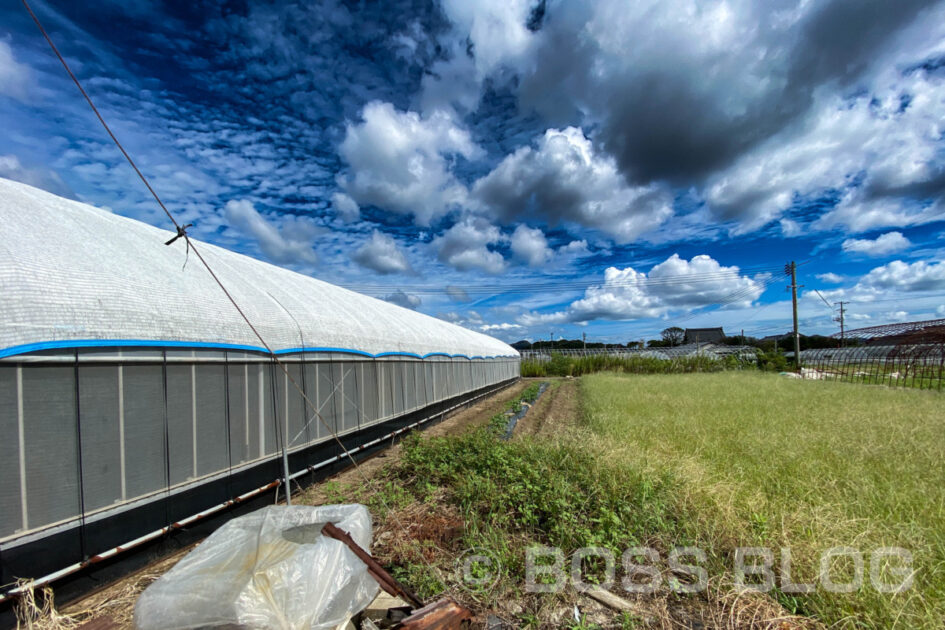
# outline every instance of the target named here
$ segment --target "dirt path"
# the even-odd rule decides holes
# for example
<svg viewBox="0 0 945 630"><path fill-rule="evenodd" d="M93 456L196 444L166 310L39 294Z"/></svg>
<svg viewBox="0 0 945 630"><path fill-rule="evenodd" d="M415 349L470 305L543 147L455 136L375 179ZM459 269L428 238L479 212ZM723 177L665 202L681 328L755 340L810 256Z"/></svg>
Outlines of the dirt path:
<svg viewBox="0 0 945 630"><path fill-rule="evenodd" d="M549 436L574 426L579 418L580 413L578 383L576 379L547 379L538 379L538 382L550 382L550 386L538 400L534 408L529 411L516 427L515 436L518 439L529 436Z"/></svg>
<svg viewBox="0 0 945 630"><path fill-rule="evenodd" d="M64 619L46 615L28 627L38 630L66 628L75 628L76 622L107 615L121 628L133 628L133 608L139 594L150 584L175 565L195 544L172 554L93 593L62 608L59 614L69 616ZM439 436L459 434L488 421L492 416L505 410L512 399L516 398L530 383L519 381L513 385L466 408L459 410L440 422L424 430L425 435ZM324 503L330 493L328 483L334 486L360 483L363 479L362 474L370 479L379 469L398 459L401 449L398 443L359 464L360 472L353 467L346 469L326 480L312 485L298 493L294 499L296 504L317 505Z"/></svg>

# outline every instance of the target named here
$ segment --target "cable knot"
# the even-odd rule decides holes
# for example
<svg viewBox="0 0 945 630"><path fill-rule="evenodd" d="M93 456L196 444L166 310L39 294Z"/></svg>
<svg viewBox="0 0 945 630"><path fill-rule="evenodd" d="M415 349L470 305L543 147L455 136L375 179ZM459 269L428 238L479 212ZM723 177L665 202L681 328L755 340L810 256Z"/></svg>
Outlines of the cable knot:
<svg viewBox="0 0 945 630"><path fill-rule="evenodd" d="M181 238L187 239L188 237L186 230L194 224L187 224L182 226L180 225L177 226L177 234L172 238L164 244L168 246L172 244L177 240Z"/></svg>

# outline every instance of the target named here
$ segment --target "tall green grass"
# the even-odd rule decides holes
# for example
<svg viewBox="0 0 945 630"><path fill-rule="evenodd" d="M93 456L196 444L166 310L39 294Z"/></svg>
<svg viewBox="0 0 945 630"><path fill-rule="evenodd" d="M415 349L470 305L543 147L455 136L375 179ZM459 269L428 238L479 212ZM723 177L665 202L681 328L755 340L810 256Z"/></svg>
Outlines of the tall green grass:
<svg viewBox="0 0 945 630"><path fill-rule="evenodd" d="M791 547L796 582L815 577L822 552L840 545L862 549L866 555L867 586L851 594L831 594L821 589L806 595L775 594L789 608L843 628L945 628L945 398L935 392L870 388L834 382L790 380L757 372L727 372L718 374L627 377L615 374L595 374L581 380L585 427L601 440L593 443L599 456L658 479L673 478L679 483L674 512L688 520L685 530L697 532L697 543L706 548L717 571L732 567L732 552L739 546ZM869 586L869 551L888 546L907 548L914 555L915 587L901 595L880 594Z"/></svg>
<svg viewBox="0 0 945 630"><path fill-rule="evenodd" d="M689 356L668 359L640 356L591 355L585 356L568 356L558 353L553 353L549 360L543 361L532 359L523 360L521 364L522 377L577 376L604 371L609 371L639 374L672 374L698 372L712 372L741 367L741 363L734 357L720 358L704 355Z"/></svg>

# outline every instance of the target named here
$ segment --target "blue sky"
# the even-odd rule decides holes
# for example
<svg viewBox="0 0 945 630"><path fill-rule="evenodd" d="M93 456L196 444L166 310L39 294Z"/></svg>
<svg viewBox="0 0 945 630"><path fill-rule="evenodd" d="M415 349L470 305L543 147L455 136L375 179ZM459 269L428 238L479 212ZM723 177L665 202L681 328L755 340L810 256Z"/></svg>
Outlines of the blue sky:
<svg viewBox="0 0 945 630"><path fill-rule="evenodd" d="M33 7L112 127L167 203L199 238L512 341L562 336L612 342L651 338L666 326L723 326L731 334L771 335L791 327L784 262L800 261L802 333L834 333L834 301L848 301L848 328L945 316L945 2L840 0L577 2L503 0L422 2L200 3L102 2L91 12L78 3L35 1ZM0 175L164 227L167 221L106 136L18 2L0 6Z"/></svg>

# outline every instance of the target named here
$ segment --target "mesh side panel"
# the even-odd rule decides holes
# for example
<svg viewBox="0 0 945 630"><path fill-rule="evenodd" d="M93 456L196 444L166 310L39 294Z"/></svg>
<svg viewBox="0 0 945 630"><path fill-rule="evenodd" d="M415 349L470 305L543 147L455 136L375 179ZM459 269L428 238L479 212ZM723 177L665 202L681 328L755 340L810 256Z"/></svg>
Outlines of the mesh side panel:
<svg viewBox="0 0 945 630"><path fill-rule="evenodd" d="M193 410L192 399L193 389L191 367L187 365L168 364L166 368L167 390L168 454L168 459L170 474L170 484L174 485L193 478Z"/></svg>
<svg viewBox="0 0 945 630"><path fill-rule="evenodd" d="M273 372L271 364L267 364L262 366L262 403L261 410L263 414L262 419L262 430L264 434L264 454L271 455L281 451L280 445L277 440L276 427L276 419L274 415L276 409L273 397L275 388L273 385ZM278 419L282 420L283 416L280 415Z"/></svg>
<svg viewBox="0 0 945 630"><path fill-rule="evenodd" d="M392 366L393 377L392 378L394 413L401 414L405 409L405 393L406 371L405 363L401 362L394 362Z"/></svg>
<svg viewBox="0 0 945 630"><path fill-rule="evenodd" d="M118 366L80 366L79 371L80 413L81 431L82 480L86 510L94 510L111 504L122 499L121 458L119 415Z"/></svg>
<svg viewBox="0 0 945 630"><path fill-rule="evenodd" d="M79 512L78 463L76 433L75 381L73 367L24 367L22 368L25 447L28 455L26 463L28 511L28 525L32 528L76 516Z"/></svg>
<svg viewBox="0 0 945 630"><path fill-rule="evenodd" d="M306 433L303 429L306 418L304 412L306 406L301 394L293 383L286 380L284 372L280 378L287 381L287 417L288 429L287 436L291 443L287 442L291 446L302 444L306 442ZM287 364L287 370L299 387L303 385L301 364Z"/></svg>
<svg viewBox="0 0 945 630"><path fill-rule="evenodd" d="M163 371L160 365L127 366L122 367L125 436L126 488L126 498L130 499L165 487L164 393Z"/></svg>
<svg viewBox="0 0 945 630"><path fill-rule="evenodd" d="M318 405L321 418L330 426L333 431L337 432L338 428L334 394L335 386L334 376L332 368L332 364L326 363L317 363L318 377ZM319 437L330 437L331 434L322 422L319 420L318 433Z"/></svg>
<svg viewBox="0 0 945 630"><path fill-rule="evenodd" d="M423 366L424 372L424 384L427 404L435 402L437 399L434 393L434 367L432 363L427 363Z"/></svg>
<svg viewBox="0 0 945 630"><path fill-rule="evenodd" d="M275 382L274 393L274 400L275 414L273 422L273 432L277 449L281 452L284 437L287 433L287 417L286 410L288 389L287 391L288 380L280 367L274 366L270 373Z"/></svg>
<svg viewBox="0 0 945 630"><path fill-rule="evenodd" d="M318 400L318 377L317 364L310 362L304 365L304 387L306 395L309 399L317 408L319 404ZM314 411L307 403L303 406L304 420L306 424L304 434L298 440L303 443L310 443L314 441L318 438L321 423Z"/></svg>
<svg viewBox="0 0 945 630"><path fill-rule="evenodd" d="M253 458L250 452L248 413L248 396L245 365L229 363L227 367L227 387L229 418L229 437L230 465L237 465Z"/></svg>
<svg viewBox="0 0 945 630"><path fill-rule="evenodd" d="M362 405L361 409L362 413L361 419L362 425L371 423L376 421L379 417L377 406L378 396L378 386L376 377L375 364L372 362L361 362L360 367L361 375L361 379L359 383L359 392Z"/></svg>
<svg viewBox="0 0 945 630"><path fill-rule="evenodd" d="M272 413L271 408L266 405L268 387L266 378L267 366L263 364L252 364L247 367L247 390L249 407L248 428L249 450L249 459L256 459L263 455L264 445L260 443L266 433L265 427Z"/></svg>
<svg viewBox="0 0 945 630"><path fill-rule="evenodd" d="M446 387L447 385L443 371L443 364L439 362L435 362L431 366L433 374L433 386L436 402L443 401L446 397Z"/></svg>
<svg viewBox="0 0 945 630"><path fill-rule="evenodd" d="M22 524L19 465L18 421L16 378L16 368L12 366L0 366L0 435L5 436L0 442L0 513L0 536L6 536L21 528Z"/></svg>
<svg viewBox="0 0 945 630"><path fill-rule="evenodd" d="M387 362L375 361L374 364L376 371L378 384L379 410L378 415L379 419L385 419L390 416L391 412L390 376Z"/></svg>
<svg viewBox="0 0 945 630"><path fill-rule="evenodd" d="M426 389L426 367L424 363L419 362L414 364L417 377L417 403L419 407L425 407L429 402Z"/></svg>
<svg viewBox="0 0 945 630"><path fill-rule="evenodd" d="M341 401L343 408L343 430L349 430L359 427L360 412L359 405L359 389L358 376L359 372L357 364L352 362L346 362L341 364L343 376L343 394Z"/></svg>
<svg viewBox="0 0 945 630"><path fill-rule="evenodd" d="M414 410L417 406L417 387L416 368L413 362L402 363L405 380L405 385L404 389L406 394L405 405L405 410Z"/></svg>
<svg viewBox="0 0 945 630"><path fill-rule="evenodd" d="M344 413L345 409L344 398L344 382L343 380L345 364L338 362L334 362L326 366L330 368L332 388L332 401L328 404L334 407L334 426L336 431L342 431L344 428Z"/></svg>
<svg viewBox="0 0 945 630"><path fill-rule="evenodd" d="M224 365L197 364L196 369L195 387L196 391L197 427L197 471L199 476L225 470L228 464L227 445L228 435L226 422Z"/></svg>

